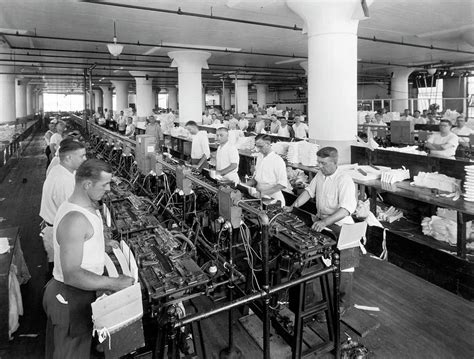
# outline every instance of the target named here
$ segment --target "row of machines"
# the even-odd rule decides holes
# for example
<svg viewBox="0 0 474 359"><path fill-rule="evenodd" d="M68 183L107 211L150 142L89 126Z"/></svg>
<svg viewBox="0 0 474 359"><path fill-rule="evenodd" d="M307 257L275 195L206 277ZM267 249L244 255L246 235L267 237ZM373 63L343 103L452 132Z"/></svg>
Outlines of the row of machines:
<svg viewBox="0 0 474 359"><path fill-rule="evenodd" d="M89 155L98 157L112 164L115 169L111 190L103 200L107 221L114 237L127 243L136 258L150 325L144 328L152 333L147 336L147 348L152 350L155 358L179 358L181 354L193 357L210 357L204 342L198 343L200 321L224 312L229 315L229 323L233 323L233 316L242 316L251 309L263 321L263 357L270 358L270 324L291 346L293 358L298 358L312 352L333 351L339 354L339 314L337 310L339 268L334 237L311 230L308 214L283 212L279 205L248 197L246 187L217 182L209 177L206 170L198 171L182 162L156 152L154 138L144 135L137 136L136 145L117 134L89 125ZM316 312L327 312L328 323L325 333L321 333L322 342L303 351L304 326ZM306 299L307 282L320 279L322 291L321 299L309 305ZM228 353L238 351L233 342L233 326L229 324L229 346L224 350ZM210 304L205 311L194 305L195 299L205 297ZM320 257L333 258L333 264L327 268L321 264ZM335 280L334 291L329 290L329 280Z"/></svg>

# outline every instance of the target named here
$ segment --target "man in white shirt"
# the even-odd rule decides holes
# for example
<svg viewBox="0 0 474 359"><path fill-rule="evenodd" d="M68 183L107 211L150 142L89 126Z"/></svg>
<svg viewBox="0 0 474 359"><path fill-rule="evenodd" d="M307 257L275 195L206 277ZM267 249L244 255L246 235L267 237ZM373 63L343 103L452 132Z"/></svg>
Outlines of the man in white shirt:
<svg viewBox="0 0 474 359"><path fill-rule="evenodd" d="M156 150L160 152L161 152L161 149L164 142L164 136L161 127L159 123L157 123L156 119L154 116L150 116L149 119L149 123L146 125L145 134L153 136L156 140Z"/></svg>
<svg viewBox="0 0 474 359"><path fill-rule="evenodd" d="M66 128L66 124L63 120L58 120L56 126L56 133L53 134L50 139L50 147L51 153L54 157L55 156L60 144L63 139L63 135Z"/></svg>
<svg viewBox="0 0 474 359"><path fill-rule="evenodd" d="M238 175L238 170L240 158L237 148L233 144L229 142L229 131L225 128L218 128L216 135L217 142L220 143L216 153L216 174L221 176L228 180L238 183L241 181Z"/></svg>
<svg viewBox="0 0 474 359"><path fill-rule="evenodd" d="M457 146L458 146L459 140L458 136L451 131L451 121L444 119L440 121L439 128L441 132L435 133L429 137L425 145L430 151L430 155L438 157L450 158L454 158Z"/></svg>
<svg viewBox="0 0 474 359"><path fill-rule="evenodd" d="M279 155L272 151L271 146L271 136L263 134L256 136L255 147L259 150L260 154L257 158L254 175L246 184L249 186L256 186L256 189L262 197L269 197L280 201L282 206L285 206L285 199L281 190L288 187L288 182L285 162Z"/></svg>
<svg viewBox="0 0 474 359"><path fill-rule="evenodd" d="M239 121L238 123L238 127L239 127L241 131L247 131L249 124L249 122L247 118L244 117L246 116L242 116Z"/></svg>
<svg viewBox="0 0 474 359"><path fill-rule="evenodd" d="M185 126L192 136L191 155L191 164L199 167L210 158L210 152L208 136L206 131L199 131L198 125L193 121L188 121Z"/></svg>
<svg viewBox="0 0 474 359"><path fill-rule="evenodd" d="M255 131L254 131L257 135L260 134L264 134L266 133L265 128L266 125L265 120L262 115L257 115L256 120L255 127Z"/></svg>
<svg viewBox="0 0 474 359"><path fill-rule="evenodd" d="M229 115L229 119L228 128L231 130L236 130L239 124L239 120L238 120L231 114Z"/></svg>
<svg viewBox="0 0 474 359"><path fill-rule="evenodd" d="M273 134L277 134L279 129L281 125L281 122L280 122L275 114L271 115L270 133Z"/></svg>
<svg viewBox="0 0 474 359"><path fill-rule="evenodd" d="M221 120L218 118L216 113L214 113L211 115L212 123L210 124L214 125L218 125L222 124Z"/></svg>
<svg viewBox="0 0 474 359"><path fill-rule="evenodd" d="M416 110L414 112L414 116L412 120L413 123L416 124L426 124L427 121L426 118L421 117L421 115L420 111Z"/></svg>
<svg viewBox="0 0 474 359"><path fill-rule="evenodd" d="M202 116L202 124L205 125L211 125L213 121L212 116L210 115L208 110L205 110Z"/></svg>
<svg viewBox="0 0 474 359"><path fill-rule="evenodd" d="M354 183L351 177L347 174L338 169L338 154L337 149L330 147L324 147L317 152L318 162L320 169L307 188L295 201L292 206L285 208L286 212L303 205L311 198L315 198L316 206L316 220L311 227L320 233L324 228L332 225L353 224L354 222L351 215L356 209L357 205L356 192ZM354 268L358 263L358 248L353 248L341 251L341 260L340 307L340 312L344 313L348 308L352 306L351 296L352 292L352 280Z"/></svg>
<svg viewBox="0 0 474 359"><path fill-rule="evenodd" d="M403 114L401 115L400 120L411 121L413 120L413 118L410 114L410 113L409 109L405 109Z"/></svg>
<svg viewBox="0 0 474 359"><path fill-rule="evenodd" d="M287 121L287 120L285 117L281 117L280 120L281 124L279 129L277 135L283 137L294 138L294 132L292 128L293 127L288 126Z"/></svg>
<svg viewBox="0 0 474 359"><path fill-rule="evenodd" d="M462 116L458 116L456 120L456 127L452 129L452 133L456 134L459 138L459 145L463 146L464 147L469 147L470 143L470 139L469 136L473 134L474 134L474 131L470 128L465 125L466 122L464 117Z"/></svg>
<svg viewBox="0 0 474 359"><path fill-rule="evenodd" d="M301 118L299 115L295 116L294 121L295 122L292 127L295 135L295 138L299 138L304 139L308 137L308 133L309 129L307 125L306 124L301 122Z"/></svg>
<svg viewBox="0 0 474 359"><path fill-rule="evenodd" d="M73 192L75 183L74 178L74 173L81 164L87 159L85 147L82 143L73 140L69 141L63 141L59 150L59 154L60 164L52 167L43 185L40 211L40 215L46 225L43 231L43 240L49 263L53 263L54 257L53 252L52 227L56 213L60 205L69 198Z"/></svg>

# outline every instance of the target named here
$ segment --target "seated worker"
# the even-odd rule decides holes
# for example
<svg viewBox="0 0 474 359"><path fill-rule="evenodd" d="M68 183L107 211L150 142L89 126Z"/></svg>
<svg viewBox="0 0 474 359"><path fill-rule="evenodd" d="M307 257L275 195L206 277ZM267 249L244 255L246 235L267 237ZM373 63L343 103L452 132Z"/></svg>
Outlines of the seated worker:
<svg viewBox="0 0 474 359"><path fill-rule="evenodd" d="M316 219L311 228L320 232L326 227L333 225L351 224L354 223L351 214L355 211L357 206L356 191L354 183L351 177L347 174L338 169L338 152L336 148L330 147L323 147L317 153L317 157L320 170L303 193L299 196L291 206L284 209L289 212L294 208L300 207L304 204L311 198L315 198L316 206ZM340 313L343 314L348 308L352 307L352 285L354 265L358 263L359 248L351 248L341 252L341 270L340 293Z"/></svg>
<svg viewBox="0 0 474 359"><path fill-rule="evenodd" d="M217 130L216 137L217 141L219 144L216 155L216 174L221 176L228 180L238 183L241 181L238 175L238 171L240 158L237 148L233 144L229 142L229 132L227 128L222 127Z"/></svg>
<svg viewBox="0 0 474 359"><path fill-rule="evenodd" d="M45 358L60 359L64 358L77 359L86 359L90 357L93 324L92 319L91 304L96 298L96 291L118 291L134 284L134 278L122 275L114 279L103 275L105 262L105 250L111 246L118 247L118 243L114 241L109 241L105 243L102 218L95 205L110 188L110 183L112 176L112 170L109 165L93 158L83 163L76 171L74 190L70 198L59 207L53 226L54 261L53 277L46 286L43 298L43 306L47 316L47 322L45 352Z"/></svg>
<svg viewBox="0 0 474 359"><path fill-rule="evenodd" d="M416 124L426 124L427 120L425 119L427 118L421 117L421 114L419 110L415 110L414 112L414 116L412 120L413 123Z"/></svg>
<svg viewBox="0 0 474 359"><path fill-rule="evenodd" d="M387 126L385 122L383 122L382 115L378 113L376 113L373 121L372 122L373 125L376 126L382 126L386 127Z"/></svg>
<svg viewBox="0 0 474 359"><path fill-rule="evenodd" d="M280 122L280 127L279 127L277 135L283 137L295 138L294 137L294 132L291 126L288 125L288 122L286 118L285 117L281 117L279 118Z"/></svg>
<svg viewBox="0 0 474 359"><path fill-rule="evenodd" d="M413 118L410 113L409 109L405 109L403 113L401 114L400 119L400 120L411 121L413 120Z"/></svg>
<svg viewBox="0 0 474 359"><path fill-rule="evenodd" d="M427 119L426 123L431 125L435 125L440 123L436 118L432 112L428 112L427 117Z"/></svg>
<svg viewBox="0 0 474 359"><path fill-rule="evenodd" d="M448 119L444 119L440 121L439 127L440 131L439 133L435 133L429 137L425 145L430 151L430 155L438 157L450 158L454 158L457 146L458 146L459 140L458 136L451 131L451 123Z"/></svg>
<svg viewBox="0 0 474 359"><path fill-rule="evenodd" d="M127 120L127 125L125 131L125 136L130 137L128 138L133 138L135 134L135 126L133 122L133 117L128 117Z"/></svg>
<svg viewBox="0 0 474 359"><path fill-rule="evenodd" d="M210 158L210 152L208 136L206 131L199 131L197 123L193 121L188 121L185 126L185 127L190 133L192 137L191 154L191 165L195 166L199 168L205 162ZM214 114L211 116L215 116Z"/></svg>
<svg viewBox="0 0 474 359"><path fill-rule="evenodd" d="M161 152L162 146L164 143L164 137L160 124L159 124L154 116L150 116L148 120L149 122L146 126L145 133L146 135L150 135L154 137L156 140L156 150L160 152Z"/></svg>
<svg viewBox="0 0 474 359"><path fill-rule="evenodd" d="M308 133L309 129L307 125L306 124L301 122L301 118L298 114L294 119L294 123L292 127L295 134L295 138L301 138L303 139L308 138Z"/></svg>
<svg viewBox="0 0 474 359"><path fill-rule="evenodd" d="M203 114L202 117L202 124L205 125L211 125L213 121L211 115L209 114L209 110L206 109Z"/></svg>
<svg viewBox="0 0 474 359"><path fill-rule="evenodd" d="M247 118L246 119L245 114L244 111L241 115L238 123L238 127L239 127L241 131L247 131L247 130L249 126L249 122Z"/></svg>
<svg viewBox="0 0 474 359"><path fill-rule="evenodd" d="M259 134L264 134L266 133L265 128L266 124L264 119L263 116L259 115L257 115L254 132L258 135Z"/></svg>
<svg viewBox="0 0 474 359"><path fill-rule="evenodd" d="M273 134L277 134L279 129L281 125L281 123L278 119L276 115L277 114L274 114L272 115L271 116L270 133Z"/></svg>
<svg viewBox="0 0 474 359"><path fill-rule="evenodd" d="M211 116L212 123L210 124L215 125L221 125L222 123L220 119L218 117L216 113L213 113Z"/></svg>
<svg viewBox="0 0 474 359"><path fill-rule="evenodd" d="M118 116L117 121L118 132L123 135L125 134L127 124L127 120L125 116L123 111L120 111L120 115Z"/></svg>
<svg viewBox="0 0 474 359"><path fill-rule="evenodd" d="M464 147L469 147L470 145L470 141L469 136L473 134L474 134L474 131L470 128L465 125L466 123L465 118L462 116L458 116L456 120L456 127L451 129L451 131L459 137L459 145L463 146Z"/></svg>
<svg viewBox="0 0 474 359"><path fill-rule="evenodd" d="M280 201L282 206L285 206L285 200L281 190L288 186L288 182L285 162L279 155L272 151L271 144L271 136L262 134L256 136L255 146L260 153L257 159L253 178L248 181L246 185L255 187L262 197L266 196Z"/></svg>
<svg viewBox="0 0 474 359"><path fill-rule="evenodd" d="M239 124L239 120L235 118L232 114L229 115L229 119L228 128L232 130L238 129L237 128Z"/></svg>

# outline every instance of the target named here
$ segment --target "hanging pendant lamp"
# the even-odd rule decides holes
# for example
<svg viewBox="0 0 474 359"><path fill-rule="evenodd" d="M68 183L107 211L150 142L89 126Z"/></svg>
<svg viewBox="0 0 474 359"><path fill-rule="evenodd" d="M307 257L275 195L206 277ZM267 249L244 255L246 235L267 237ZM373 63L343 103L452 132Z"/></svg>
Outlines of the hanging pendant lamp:
<svg viewBox="0 0 474 359"><path fill-rule="evenodd" d="M109 51L111 55L115 56L115 57L120 55L121 54L123 49L123 45L117 43L116 30L116 24L114 20L114 36L113 41L115 42L107 44L108 51Z"/></svg>

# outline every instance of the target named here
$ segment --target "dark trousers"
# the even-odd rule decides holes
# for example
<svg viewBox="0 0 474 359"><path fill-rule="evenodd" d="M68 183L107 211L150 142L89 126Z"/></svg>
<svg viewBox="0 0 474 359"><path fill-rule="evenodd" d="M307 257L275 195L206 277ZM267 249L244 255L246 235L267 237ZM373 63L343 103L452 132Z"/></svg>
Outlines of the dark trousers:
<svg viewBox="0 0 474 359"><path fill-rule="evenodd" d="M48 167L51 161L51 151L50 146L47 146L45 149L45 153L47 157L47 163L46 168Z"/></svg>
<svg viewBox="0 0 474 359"><path fill-rule="evenodd" d="M86 359L90 358L91 343L92 337L92 325L90 304L95 298L95 293L81 290L64 284L53 279L51 279L46 286L43 298L43 307L47 315L47 322L45 348L45 359ZM60 295L69 303L65 304L60 302L56 296Z"/></svg>

